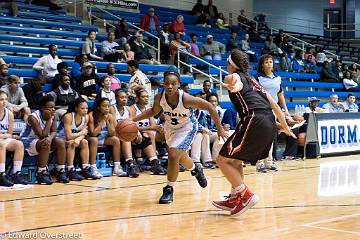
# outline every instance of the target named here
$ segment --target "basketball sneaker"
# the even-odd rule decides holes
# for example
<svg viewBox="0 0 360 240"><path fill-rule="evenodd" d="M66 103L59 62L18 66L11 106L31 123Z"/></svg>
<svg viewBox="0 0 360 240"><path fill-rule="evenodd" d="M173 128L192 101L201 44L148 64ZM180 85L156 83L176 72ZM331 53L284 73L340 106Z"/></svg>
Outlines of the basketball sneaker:
<svg viewBox="0 0 360 240"><path fill-rule="evenodd" d="M277 166L272 162L268 164L265 164L265 168L269 170L276 171L278 171Z"/></svg>
<svg viewBox="0 0 360 240"><path fill-rule="evenodd" d="M246 186L245 190L240 193L236 194L235 198L237 198L234 200L236 205L231 211L231 215L240 215L244 213L247 210L252 207L257 203L259 199L257 195L256 195Z"/></svg>
<svg viewBox="0 0 360 240"><path fill-rule="evenodd" d="M138 166L133 160L129 160L128 162L127 160L127 173L129 177L133 178L137 178L139 175L139 170Z"/></svg>
<svg viewBox="0 0 360 240"><path fill-rule="evenodd" d="M230 211L234 208L236 207L236 195L232 195L230 194L227 196L225 196L225 200L214 201L212 202L213 206L214 206L222 210Z"/></svg>
<svg viewBox="0 0 360 240"><path fill-rule="evenodd" d="M97 179L101 179L103 176L100 172L96 166L90 166L91 170L93 173L97 178Z"/></svg>
<svg viewBox="0 0 360 240"><path fill-rule="evenodd" d="M82 174L85 180L86 179L90 179L94 180L99 179L97 175L95 175L91 168L91 166L89 166L85 167L82 171Z"/></svg>
<svg viewBox="0 0 360 240"><path fill-rule="evenodd" d="M267 171L266 167L263 161L258 161L257 165L256 163L256 168L257 172L259 172L266 173Z"/></svg>
<svg viewBox="0 0 360 240"><path fill-rule="evenodd" d="M37 173L36 179L37 179L38 184L44 184L51 185L53 182L50 174L47 170L43 170L43 171Z"/></svg>
<svg viewBox="0 0 360 240"><path fill-rule="evenodd" d="M119 177L126 177L128 176L127 172L124 171L121 166L117 167L114 167L113 174Z"/></svg>
<svg viewBox="0 0 360 240"><path fill-rule="evenodd" d="M156 159L152 161L151 162L151 170L150 170L153 174L154 175L165 175L167 174L167 170L161 166L158 160Z"/></svg>
<svg viewBox="0 0 360 240"><path fill-rule="evenodd" d="M173 191L174 191L172 186L168 186L168 185L163 188L163 194L159 200L159 204L168 204L172 202L173 202Z"/></svg>
<svg viewBox="0 0 360 240"><path fill-rule="evenodd" d="M9 187L13 186L14 184L10 178L4 173L6 172L2 172L1 174L0 172L0 186Z"/></svg>
<svg viewBox="0 0 360 240"><path fill-rule="evenodd" d="M56 172L56 178L58 182L65 183L69 183L70 181L68 177L64 168L60 169L60 170Z"/></svg>
<svg viewBox="0 0 360 240"><path fill-rule="evenodd" d="M68 176L71 181L81 181L85 179L84 176L82 176L78 171L77 172L75 168L71 168L68 172Z"/></svg>
<svg viewBox="0 0 360 240"><path fill-rule="evenodd" d="M179 164L179 172L185 172L186 169L185 168L182 164Z"/></svg>
<svg viewBox="0 0 360 240"><path fill-rule="evenodd" d="M194 175L197 180L199 184L202 188L205 188L207 185L207 180L203 172L203 170L200 164L195 164L195 167L192 171L191 169L191 174L193 177Z"/></svg>
<svg viewBox="0 0 360 240"><path fill-rule="evenodd" d="M15 173L11 176L12 178L12 182L13 180L14 184L20 184L25 185L29 184L29 183L26 176L21 173L21 171L19 171Z"/></svg>

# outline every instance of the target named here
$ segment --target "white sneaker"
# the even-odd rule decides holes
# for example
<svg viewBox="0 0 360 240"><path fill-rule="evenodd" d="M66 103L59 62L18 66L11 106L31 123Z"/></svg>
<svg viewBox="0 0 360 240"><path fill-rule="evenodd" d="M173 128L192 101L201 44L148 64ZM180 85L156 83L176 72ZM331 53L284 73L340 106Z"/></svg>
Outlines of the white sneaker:
<svg viewBox="0 0 360 240"><path fill-rule="evenodd" d="M103 176L99 171L96 166L91 166L93 172L96 177L100 178L104 177Z"/></svg>
<svg viewBox="0 0 360 240"><path fill-rule="evenodd" d="M264 172L262 173L267 172L267 170L265 166L264 162L260 161L256 164L256 168L257 172Z"/></svg>
<svg viewBox="0 0 360 240"><path fill-rule="evenodd" d="M118 167L120 168L114 168L113 175L115 175L119 177L127 177L127 173L124 171L122 167Z"/></svg>

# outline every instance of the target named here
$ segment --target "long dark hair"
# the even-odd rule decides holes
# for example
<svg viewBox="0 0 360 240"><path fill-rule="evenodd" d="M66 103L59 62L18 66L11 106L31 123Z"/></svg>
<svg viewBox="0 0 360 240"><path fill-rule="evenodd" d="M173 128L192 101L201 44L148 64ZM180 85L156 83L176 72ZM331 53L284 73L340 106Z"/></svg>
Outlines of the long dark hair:
<svg viewBox="0 0 360 240"><path fill-rule="evenodd" d="M66 113L71 113L76 112L76 108L82 104L83 102L87 102L86 100L81 97L78 98L74 101L72 103L71 101L69 105Z"/></svg>
<svg viewBox="0 0 360 240"><path fill-rule="evenodd" d="M236 49L231 52L231 58L233 62L234 62L238 69L238 71L243 72L241 73L247 74L247 73L250 68L249 62L245 53L237 49Z"/></svg>
<svg viewBox="0 0 360 240"><path fill-rule="evenodd" d="M102 103L102 102L107 101L110 103L110 100L107 98L96 98L92 110L93 115L94 123L98 123L99 118L102 114L100 107Z"/></svg>
<svg viewBox="0 0 360 240"><path fill-rule="evenodd" d="M258 74L263 74L265 75L263 68L263 66L262 66L267 59L272 59L273 63L273 69L274 67L274 59L272 55L268 54L263 54L265 55L262 55L259 61L258 66Z"/></svg>

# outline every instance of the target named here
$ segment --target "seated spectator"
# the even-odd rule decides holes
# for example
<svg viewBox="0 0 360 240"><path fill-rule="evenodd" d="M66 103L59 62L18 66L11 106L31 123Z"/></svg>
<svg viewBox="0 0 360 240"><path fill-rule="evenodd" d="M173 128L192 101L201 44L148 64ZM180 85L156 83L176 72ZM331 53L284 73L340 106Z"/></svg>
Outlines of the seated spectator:
<svg viewBox="0 0 360 240"><path fill-rule="evenodd" d="M139 64L143 63L144 64L161 64L157 61L156 61L150 53L147 47L144 45L143 40L143 36L141 33L137 32L135 36L136 36L136 40L133 43L131 47L133 50L135 55L134 58Z"/></svg>
<svg viewBox="0 0 360 240"><path fill-rule="evenodd" d="M95 44L96 36L96 31L92 30L91 29L88 33L86 40L83 44L82 49L82 54L85 54L89 60L99 61L103 61L103 58L96 55L97 51L96 42Z"/></svg>
<svg viewBox="0 0 360 240"><path fill-rule="evenodd" d="M302 51L300 50L296 50L294 58L292 60L292 68L294 72L304 72L304 63L302 57Z"/></svg>
<svg viewBox="0 0 360 240"><path fill-rule="evenodd" d="M169 59L170 55L170 43L172 40L172 36L169 31L169 25L168 23L164 23L163 26L162 30L159 35L160 39L161 56L161 60L165 63L167 63Z"/></svg>
<svg viewBox="0 0 360 240"><path fill-rule="evenodd" d="M105 98L109 100L110 104L110 112L113 116L115 113L115 109L116 101L115 94L111 89L111 80L109 76L105 75L106 76L102 77L100 83L101 83L101 87L98 92L97 95L97 99Z"/></svg>
<svg viewBox="0 0 360 240"><path fill-rule="evenodd" d="M75 83L71 77L70 77L68 68L68 64L66 62L62 62L57 65L58 74L56 74L53 80L52 87L52 89L54 89L58 87L60 83L60 79L61 79L63 75L69 76L70 80L70 86L72 86L73 87Z"/></svg>
<svg viewBox="0 0 360 240"><path fill-rule="evenodd" d="M320 75L320 80L324 82L339 82L339 79L330 71L329 66L329 62L325 61L323 64L323 66Z"/></svg>
<svg viewBox="0 0 360 240"><path fill-rule="evenodd" d="M184 18L182 15L178 15L176 19L176 20L173 21L170 26L170 32L174 34L177 33L179 33L181 35L185 35Z"/></svg>
<svg viewBox="0 0 360 240"><path fill-rule="evenodd" d="M115 35L113 32L109 32L108 35L108 39L103 41L102 44L102 48L101 50L103 55L103 59L108 62L119 62L124 58L123 54L123 50L121 50L119 44L113 40L115 40Z"/></svg>
<svg viewBox="0 0 360 240"><path fill-rule="evenodd" d="M304 66L305 72L312 73L317 73L316 70L316 64L314 60L315 58L312 54L308 54L306 59L305 60Z"/></svg>
<svg viewBox="0 0 360 240"><path fill-rule="evenodd" d="M1 1L0 5L0 9L8 9L10 10L10 14L14 17L17 17L19 11L18 9L17 2L14 0L4 0L2 1Z"/></svg>
<svg viewBox="0 0 360 240"><path fill-rule="evenodd" d="M71 67L71 71L70 74L71 78L75 80L75 81L80 77L82 70L82 66L85 62L89 62L88 61L87 55L83 54L80 54L75 57L75 61L73 63Z"/></svg>
<svg viewBox="0 0 360 240"><path fill-rule="evenodd" d="M337 94L334 94L330 95L330 102L327 103L323 105L324 112L329 113L333 113L344 112L345 110L344 106L338 101L338 96Z"/></svg>
<svg viewBox="0 0 360 240"><path fill-rule="evenodd" d="M121 46L123 46L128 40L130 36L130 34L128 30L129 29L128 25L127 20L123 18L123 19L120 20L119 24L116 25L115 32L115 41Z"/></svg>
<svg viewBox="0 0 360 240"><path fill-rule="evenodd" d="M229 24L223 13L219 13L216 21L216 27L222 29L227 29L229 28Z"/></svg>
<svg viewBox="0 0 360 240"><path fill-rule="evenodd" d="M310 97L308 101L308 104L306 108L305 109L305 113L320 113L324 111L322 108L318 107L318 104L320 101L321 100L315 97Z"/></svg>
<svg viewBox="0 0 360 240"><path fill-rule="evenodd" d="M124 56L124 58L120 61L125 62L127 62L131 60L134 60L135 53L132 51L131 50L130 44L126 43L125 43L123 47L123 52L122 52Z"/></svg>
<svg viewBox="0 0 360 240"><path fill-rule="evenodd" d="M248 32L248 33L250 37L250 41L253 42L259 43L263 43L263 40L260 35L256 28L256 23L251 22L250 28Z"/></svg>
<svg viewBox="0 0 360 240"><path fill-rule="evenodd" d="M316 59L312 51L312 47L306 47L306 50L304 55L304 59L307 60L309 59L309 56L312 56L311 61L312 59L312 63L316 65Z"/></svg>
<svg viewBox="0 0 360 240"><path fill-rule="evenodd" d="M241 42L241 50L243 51L248 55L250 62L257 62L257 60L255 52L251 50L249 42L250 40L249 34L244 34L244 38Z"/></svg>
<svg viewBox="0 0 360 240"><path fill-rule="evenodd" d="M257 23L258 21L258 28L259 32L265 34L269 32L269 28L266 21L266 16L263 14L261 13L257 15L254 18L254 19Z"/></svg>
<svg viewBox="0 0 360 240"><path fill-rule="evenodd" d="M196 56L199 57L200 57L200 52L199 47L197 43L197 35L193 33L190 35L191 39L191 45L190 43L191 49L191 53Z"/></svg>
<svg viewBox="0 0 360 240"><path fill-rule="evenodd" d="M29 108L32 110L40 110L41 105L40 101L42 97L46 95L43 91L43 86L45 82L44 78L40 75L37 77L32 79L30 83L27 84L22 87L23 91L28 103Z"/></svg>
<svg viewBox="0 0 360 240"><path fill-rule="evenodd" d="M276 56L282 53L283 52L273 41L273 37L270 35L268 35L266 39L264 49L263 48L262 54L269 54L275 56Z"/></svg>
<svg viewBox="0 0 360 240"><path fill-rule="evenodd" d="M196 96L201 98L206 99L206 97L207 95L212 93L211 85L211 81L209 80L205 80L203 83L203 89L196 94Z"/></svg>
<svg viewBox="0 0 360 240"><path fill-rule="evenodd" d="M107 65L107 75L110 79L111 83L111 90L114 91L121 88L121 81L115 76L116 70L115 66L111 63Z"/></svg>
<svg viewBox="0 0 360 240"><path fill-rule="evenodd" d="M241 8L240 13L237 18L238 24L239 26L243 26L245 25L249 26L250 24L248 19L245 14L245 10L243 9L242 9Z"/></svg>
<svg viewBox="0 0 360 240"><path fill-rule="evenodd" d="M48 93L48 95L51 95L54 100L57 111L56 109L56 112L59 120L65 114L67 110L69 105L73 104L78 97L79 99L79 94L74 90L71 88L70 84L70 80L69 76L65 75L61 75L60 82L59 86L52 91L52 92Z"/></svg>
<svg viewBox="0 0 360 240"><path fill-rule="evenodd" d="M278 139L281 138L285 138L286 146L281 159L284 160L299 160L298 152L299 150L299 140L296 138L290 137L281 132L280 133L277 137ZM301 133L305 134L306 130L304 126L303 118L304 117L295 115L296 116L290 117L292 116L286 116L286 121L289 127L291 127L292 132L298 137L300 133ZM295 127L296 123L302 126ZM298 119L300 118L301 120Z"/></svg>
<svg viewBox="0 0 360 240"><path fill-rule="evenodd" d="M207 27L211 27L211 25L206 14L202 12L198 17L196 20L195 25L198 26Z"/></svg>
<svg viewBox="0 0 360 240"><path fill-rule="evenodd" d="M283 29L279 29L278 33L275 36L273 41L280 49L280 46L284 39L284 31Z"/></svg>
<svg viewBox="0 0 360 240"><path fill-rule="evenodd" d="M360 92L360 87L358 83L352 79L351 73L350 71L346 71L344 74L343 83L344 86L347 91L354 92Z"/></svg>
<svg viewBox="0 0 360 240"><path fill-rule="evenodd" d="M317 48L314 48L317 50L316 54L316 58L317 66L322 67L325 63L326 62L331 62L331 59L328 59L322 47L317 46Z"/></svg>
<svg viewBox="0 0 360 240"><path fill-rule="evenodd" d="M7 63L3 60L4 59L0 57L0 66L4 64L5 64ZM0 54L0 56L1 56L1 55Z"/></svg>
<svg viewBox="0 0 360 240"><path fill-rule="evenodd" d="M57 70L57 66L62 60L58 58L57 53L57 46L50 43L49 48L49 54L42 57L33 65L33 69L41 72L45 77L47 83L52 83L52 81L54 77L58 72Z"/></svg>
<svg viewBox="0 0 360 240"><path fill-rule="evenodd" d="M292 70L292 64L290 58L288 56L287 52L283 52L280 56L280 66L279 64L280 71L282 71L291 72Z"/></svg>
<svg viewBox="0 0 360 240"><path fill-rule="evenodd" d="M356 101L356 95L355 95L351 93L349 95L348 93L346 100L340 104L342 104L343 107L344 105L345 112L358 112L359 108L357 104L355 103Z"/></svg>
<svg viewBox="0 0 360 240"><path fill-rule="evenodd" d="M66 152L65 140L56 137L57 127L57 120L55 116L55 104L51 96L45 96L40 100L41 104L41 108L30 115L29 120L24 131L22 132L21 136L25 149L30 156L38 156L38 170L36 178L39 184L52 184L53 182L47 167L50 158L50 151L55 151L57 163L57 168L60 169L65 168ZM59 171L61 174L61 179L64 184L69 181L64 177L65 173Z"/></svg>
<svg viewBox="0 0 360 240"><path fill-rule="evenodd" d="M149 98L150 105L153 106L154 101L154 97L159 93L159 89L161 85L160 80L158 78L152 77L149 79L151 83L151 92L150 96L154 96L151 98Z"/></svg>
<svg viewBox="0 0 360 240"><path fill-rule="evenodd" d="M232 30L231 35L227 42L226 47L226 51L230 52L235 49L239 49L240 47L240 43L238 39L237 38L237 32L233 31ZM242 49L242 51L246 51L250 49L249 45L248 45L249 49L245 50L246 49ZM246 43L248 44L248 42ZM242 43L241 44L242 46Z"/></svg>
<svg viewBox="0 0 360 240"><path fill-rule="evenodd" d="M213 1L211 0L209 0L208 3L208 5L204 6L204 12L208 15L209 15L210 18L216 18L218 16L218 12L217 7L213 5Z"/></svg>
<svg viewBox="0 0 360 240"><path fill-rule="evenodd" d="M181 35L178 33L175 34L175 39L171 41L170 46L171 60L171 64L177 65L177 53L179 49L181 49L185 51L187 51L191 49L191 45L181 39ZM187 63L189 62L189 57L187 54L180 51L180 60ZM184 66L184 74L187 74L190 70L188 66Z"/></svg>
<svg viewBox="0 0 360 240"><path fill-rule="evenodd" d="M204 5L202 4L202 0L197 0L197 2L194 6L191 11L191 15L195 16L199 16L204 10Z"/></svg>
<svg viewBox="0 0 360 240"><path fill-rule="evenodd" d="M21 173L21 168L23 163L24 151L24 146L22 142L13 138L13 133L14 117L12 112L6 108L7 94L4 92L0 91L0 139L1 149L0 160L0 186L10 187L16 184L23 184L27 186L28 182L25 177ZM6 159L10 155L9 152L14 153L12 154L13 162L13 166L12 171L10 176L6 175L5 171Z"/></svg>
<svg viewBox="0 0 360 240"><path fill-rule="evenodd" d="M132 75L129 82L129 101L130 105L134 104L135 102L136 96L135 91L140 88L144 88L147 92L149 97L151 98L155 97L151 95L151 83L150 81L144 73L140 70L139 69L139 64L134 60L128 62L128 72Z"/></svg>
<svg viewBox="0 0 360 240"><path fill-rule="evenodd" d="M338 79L342 79L343 77L342 63L341 60L336 60L332 62L331 66L331 70Z"/></svg>
<svg viewBox="0 0 360 240"><path fill-rule="evenodd" d="M1 87L7 84L8 82L8 65L6 64L1 64L0 67L0 87Z"/></svg>
<svg viewBox="0 0 360 240"><path fill-rule="evenodd" d="M28 108L28 103L23 91L20 87L20 81L19 77L15 75L11 75L8 79L8 84L4 85L0 90L4 91L8 96L7 108L11 111L13 112L15 118L23 118L24 122L26 123L28 122L28 118L31 113L31 111L29 107Z"/></svg>
<svg viewBox="0 0 360 240"><path fill-rule="evenodd" d="M225 53L225 45L219 42L215 41L213 41L213 37L212 35L208 35L207 37L207 41L202 45L201 50L201 54L204 58L206 60L220 60L222 59L221 55Z"/></svg>
<svg viewBox="0 0 360 240"><path fill-rule="evenodd" d="M158 17L159 16L155 15L155 11L154 8L149 8L147 14L143 15L141 19L140 26L141 29L157 36L160 32L160 27Z"/></svg>
<svg viewBox="0 0 360 240"><path fill-rule="evenodd" d="M190 90L190 87L188 83L181 83L181 87L180 85L181 90L185 91L184 92L189 94Z"/></svg>
<svg viewBox="0 0 360 240"><path fill-rule="evenodd" d="M353 80L357 81L355 82L360 82L360 71L355 63L353 63L350 68L350 69L352 76Z"/></svg>
<svg viewBox="0 0 360 240"><path fill-rule="evenodd" d="M224 115L222 119L222 123L225 127L227 124L230 129L231 130L235 130L238 122L239 122L239 119L237 111L233 107L229 107L224 113Z"/></svg>
<svg viewBox="0 0 360 240"><path fill-rule="evenodd" d="M86 100L92 100L96 98L96 85L99 81L99 79L93 70L93 65L88 62L84 62L82 72L76 84L75 88L81 96L83 98Z"/></svg>

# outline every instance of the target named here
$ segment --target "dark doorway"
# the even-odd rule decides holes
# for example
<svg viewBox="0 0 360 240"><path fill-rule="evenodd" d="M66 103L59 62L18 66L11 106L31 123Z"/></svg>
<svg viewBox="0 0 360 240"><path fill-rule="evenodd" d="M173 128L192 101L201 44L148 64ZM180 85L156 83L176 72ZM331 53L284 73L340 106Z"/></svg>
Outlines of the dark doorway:
<svg viewBox="0 0 360 240"><path fill-rule="evenodd" d="M341 32L342 28L341 23L341 10L339 9L324 9L324 37L327 38L340 38L341 36Z"/></svg>

